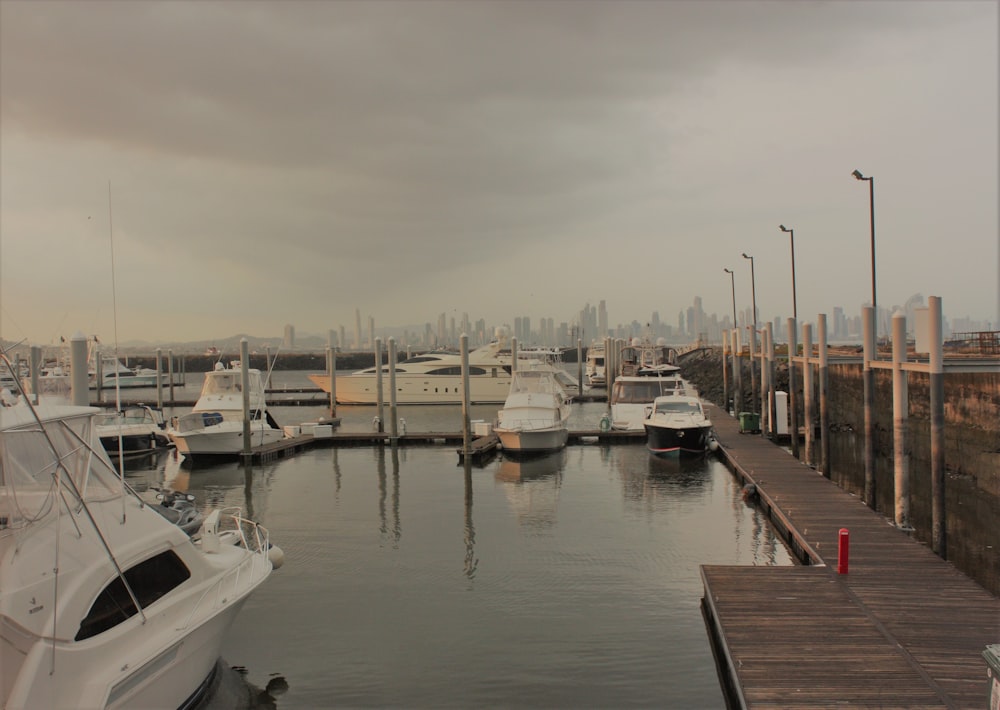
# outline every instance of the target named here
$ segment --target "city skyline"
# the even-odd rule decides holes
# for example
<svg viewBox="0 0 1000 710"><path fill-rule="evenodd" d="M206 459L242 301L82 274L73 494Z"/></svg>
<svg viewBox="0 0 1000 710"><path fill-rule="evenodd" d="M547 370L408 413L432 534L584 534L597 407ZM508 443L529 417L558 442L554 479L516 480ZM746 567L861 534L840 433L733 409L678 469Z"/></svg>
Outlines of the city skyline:
<svg viewBox="0 0 1000 710"><path fill-rule="evenodd" d="M48 344L77 331L120 341L204 340L236 332L280 333L289 321L303 334L352 325L357 304L383 322L416 323L470 311L494 324L523 313L568 322L595 293L611 299L622 316L643 318L657 309L667 323L698 294L707 313L730 312L730 268L741 308L753 298L760 314L792 312L792 229L798 315L856 311L878 285L878 304L903 304L915 293L939 295L952 319L1000 321L1000 228L998 224L998 4L973 1L823 2L448 2L368 3L56 0L48 3L0 1L0 333L6 340Z"/></svg>

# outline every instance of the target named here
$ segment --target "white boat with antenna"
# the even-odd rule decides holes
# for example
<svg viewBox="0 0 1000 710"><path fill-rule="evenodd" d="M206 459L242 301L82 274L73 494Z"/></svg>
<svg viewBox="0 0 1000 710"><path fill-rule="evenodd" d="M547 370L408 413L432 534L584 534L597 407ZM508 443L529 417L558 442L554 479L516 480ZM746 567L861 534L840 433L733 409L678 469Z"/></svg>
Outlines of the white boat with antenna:
<svg viewBox="0 0 1000 710"><path fill-rule="evenodd" d="M189 458L206 457L238 456L244 449L244 423L249 422L250 447L259 447L282 439L285 435L268 410L265 399L264 377L259 369L249 368L244 373L239 361L233 361L227 369L222 362L216 363L214 370L206 373L200 396L191 412L174 419L168 434L178 451ZM248 414L244 417L244 379L246 380L249 405Z"/></svg>
<svg viewBox="0 0 1000 710"><path fill-rule="evenodd" d="M192 706L209 685L225 636L249 596L266 580L281 560L280 550L270 544L268 531L233 509L212 511L194 538L142 500L115 471L95 433L93 407L44 404L32 407L23 401L0 409L0 707L12 709L57 708L174 708Z"/></svg>
<svg viewBox="0 0 1000 710"><path fill-rule="evenodd" d="M587 383L591 388L605 388L607 385L607 381L605 369L605 349L603 343L593 342L587 350L585 369L585 375Z"/></svg>

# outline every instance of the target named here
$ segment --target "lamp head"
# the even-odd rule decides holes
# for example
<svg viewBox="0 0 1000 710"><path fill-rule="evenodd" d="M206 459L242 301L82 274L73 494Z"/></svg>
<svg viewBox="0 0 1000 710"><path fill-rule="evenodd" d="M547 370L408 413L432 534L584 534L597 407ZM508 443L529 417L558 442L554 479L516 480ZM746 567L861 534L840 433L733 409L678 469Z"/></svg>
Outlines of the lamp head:
<svg viewBox="0 0 1000 710"><path fill-rule="evenodd" d="M854 170L852 174L856 179L860 180L864 180L866 179L863 175L859 170Z"/></svg>
<svg viewBox="0 0 1000 710"><path fill-rule="evenodd" d="M783 225L779 225L780 230L784 232L789 232L794 231L790 229L785 227L785 225L781 224Z"/></svg>
<svg viewBox="0 0 1000 710"><path fill-rule="evenodd" d="M731 274L733 274L733 271L728 268L724 268L724 272Z"/></svg>
<svg viewBox="0 0 1000 710"><path fill-rule="evenodd" d="M742 256L747 259L753 259L753 257L749 255L744 252L743 254L742 252Z"/></svg>

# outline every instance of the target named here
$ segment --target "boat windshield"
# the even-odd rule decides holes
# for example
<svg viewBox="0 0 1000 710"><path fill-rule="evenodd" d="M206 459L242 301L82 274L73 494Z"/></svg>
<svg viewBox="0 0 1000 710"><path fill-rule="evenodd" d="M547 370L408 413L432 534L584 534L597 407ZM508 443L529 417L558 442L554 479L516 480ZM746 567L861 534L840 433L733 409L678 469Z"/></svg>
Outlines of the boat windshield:
<svg viewBox="0 0 1000 710"><path fill-rule="evenodd" d="M0 409L0 518L5 520L1 527L14 528L29 524L55 510L53 481L60 471L70 479L86 501L112 498L120 492L120 484L102 446L94 437L92 409L76 408L78 413L51 418L41 414L42 424L41 429L25 406Z"/></svg>
<svg viewBox="0 0 1000 710"><path fill-rule="evenodd" d="M656 413L700 413L701 409L697 402L681 400L669 400L665 401L658 401L655 406Z"/></svg>

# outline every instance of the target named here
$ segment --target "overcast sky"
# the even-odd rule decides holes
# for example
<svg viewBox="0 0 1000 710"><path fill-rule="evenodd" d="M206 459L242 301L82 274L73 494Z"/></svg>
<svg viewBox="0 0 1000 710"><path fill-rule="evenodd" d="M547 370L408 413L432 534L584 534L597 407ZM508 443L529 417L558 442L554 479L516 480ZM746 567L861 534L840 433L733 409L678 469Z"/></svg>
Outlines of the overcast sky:
<svg viewBox="0 0 1000 710"><path fill-rule="evenodd" d="M740 253L753 254L760 318L792 315L790 239L777 225L794 228L798 311L803 322L841 306L853 317L871 296L869 185L850 176L854 169L875 177L877 296L880 307L903 303L914 294L942 296L945 315L996 323L998 306L998 2L573 2L153 2L0 2L0 324L4 338L45 345L78 331L121 340L184 341L234 335L279 336L287 323L300 334L353 326L355 308L381 326L434 322L440 312L501 324L523 315L573 323L584 304L606 300L611 324L647 319L654 310L669 324L700 295L707 313L732 313L729 267L735 270L737 308L751 305L750 263Z"/></svg>

